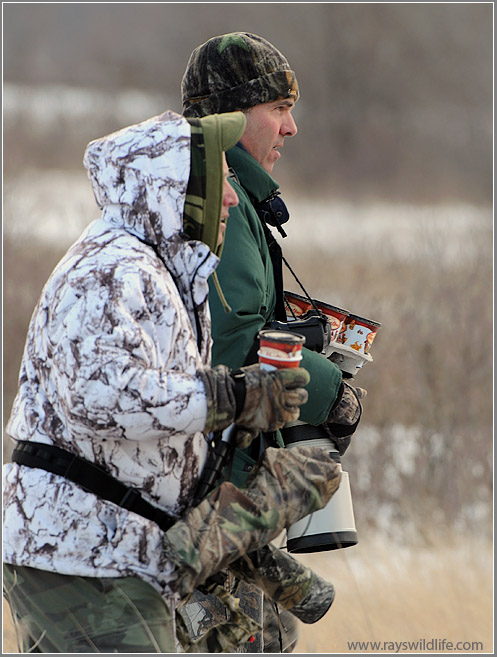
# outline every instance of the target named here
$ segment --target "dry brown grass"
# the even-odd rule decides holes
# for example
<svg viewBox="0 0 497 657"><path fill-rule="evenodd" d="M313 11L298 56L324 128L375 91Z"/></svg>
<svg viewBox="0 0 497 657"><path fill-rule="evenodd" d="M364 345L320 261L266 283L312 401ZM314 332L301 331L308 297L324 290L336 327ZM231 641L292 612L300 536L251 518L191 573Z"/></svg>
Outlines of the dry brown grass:
<svg viewBox="0 0 497 657"><path fill-rule="evenodd" d="M483 643L483 652L492 651L492 461L492 235L490 222L487 231L470 230L461 242L464 253L473 245L473 256L448 262L442 257L444 245L433 233L420 232L415 244L425 255L424 261L387 261L376 249L364 255L330 258L324 248L307 251L301 243L285 252L312 295L384 323L374 345L374 363L363 370L356 383L368 389L364 418L343 463L350 474L360 545L343 551L300 557L336 585L336 600L330 611L315 625L303 626L297 651L313 653L350 652L347 641L412 641L440 639ZM4 239L4 413L7 420L16 387L16 379L29 318L46 276L62 253L56 248ZM395 537L405 536L408 523L411 542L410 551L378 539L371 541L364 537L366 530L383 537L386 525ZM446 531L455 526L469 537L465 544L432 540L434 525ZM8 609L4 613L4 652L17 651ZM403 457L398 448L412 440L411 451ZM488 543L475 542L472 537L485 535ZM292 281L286 289L297 289ZM428 517L428 532L423 531Z"/></svg>
<svg viewBox="0 0 497 657"><path fill-rule="evenodd" d="M9 653L18 653L16 637L9 605L3 599L3 643L2 654Z"/></svg>
<svg viewBox="0 0 497 657"><path fill-rule="evenodd" d="M492 478L492 335L493 319L492 296L492 223L489 215L484 225L452 210L441 219L436 209L427 210L424 217L408 208L399 209L398 225L392 221L392 234L383 232L383 243L375 237L376 227L360 220L360 210L343 213L330 206L327 232L311 212L306 216L304 207L296 217L297 240L285 244L287 257L311 295L383 323L371 350L374 362L366 365L357 377L357 384L367 389L363 419L343 462L351 474L355 510L361 525L381 529L379 506L394 509L396 525L408 520L419 528L427 517L449 529L455 525L467 531L481 531L482 523L491 528ZM347 235L344 224L359 248L343 250ZM322 242L305 240L305 230L312 234L315 224ZM286 289L299 291L296 283L286 271ZM407 257L403 258L393 248L404 244ZM468 219L464 229L457 230L459 219ZM371 427L376 431L375 439L368 431ZM486 518L478 514L486 506Z"/></svg>
<svg viewBox="0 0 497 657"><path fill-rule="evenodd" d="M493 596L492 553L489 545L468 542L464 545L431 547L415 550L406 550L377 540L373 542L363 538L357 546L336 552L301 556L302 560L335 585L336 597L333 605L324 618L314 625L301 626L301 636L296 651L308 653L335 653L360 652L349 647L350 641L404 642L437 639L444 639L454 642L482 642L482 652L493 652ZM385 652L396 652L387 645ZM479 652L467 649L460 652ZM376 652L370 649L362 652Z"/></svg>

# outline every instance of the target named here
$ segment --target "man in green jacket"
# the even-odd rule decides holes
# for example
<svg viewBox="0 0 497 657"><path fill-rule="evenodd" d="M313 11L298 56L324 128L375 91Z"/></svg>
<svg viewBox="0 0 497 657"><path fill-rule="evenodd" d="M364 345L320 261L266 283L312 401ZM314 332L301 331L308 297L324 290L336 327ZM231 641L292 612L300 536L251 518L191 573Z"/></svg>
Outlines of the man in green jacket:
<svg viewBox="0 0 497 657"><path fill-rule="evenodd" d="M269 228L279 219L289 218L286 207L277 194L279 186L271 174L286 139L298 133L291 111L299 97L297 80L286 59L274 46L260 36L237 32L211 38L192 52L182 80L183 114L189 118L240 110L245 112L247 127L239 143L226 153L228 164L235 174L233 184L239 199L238 207L231 209L221 260L217 270L218 279L231 312L226 312L226 304L212 288L210 298L214 338L213 361L234 368L257 362L258 332L273 320L285 321L281 270L281 251ZM308 402L301 407L300 420L312 425L327 424L337 436L337 447L344 452L361 411L360 392L344 383L339 368L321 355L304 347L302 365L311 375ZM347 424L352 427L347 437ZM347 414L339 405L347 406Z"/></svg>
<svg viewBox="0 0 497 657"><path fill-rule="evenodd" d="M271 43L259 36L243 32L236 32L211 38L192 52L182 80L183 114L188 117L200 117L210 114L241 110L247 118L247 127L239 143L226 154L228 163L234 174L232 182L239 199L238 207L231 209L221 260L217 272L224 299L212 288L209 301L212 315L213 363L224 363L233 368L257 362L258 332L273 320L286 321L283 298L281 249L271 233L271 227L277 226L289 217L278 191L279 185L271 176L275 164L280 158L285 139L298 133L291 111L299 97L297 80L286 59ZM360 399L366 392L344 383L339 368L320 354L304 347L302 366L310 372L311 380L307 388L309 401L301 407L299 419L311 425L326 425L336 437L336 446L342 454L348 445L362 413ZM237 450L232 468L231 481L241 486L259 455L269 443L284 446L279 435L265 435L254 441L248 450ZM271 652L265 644L264 651Z"/></svg>

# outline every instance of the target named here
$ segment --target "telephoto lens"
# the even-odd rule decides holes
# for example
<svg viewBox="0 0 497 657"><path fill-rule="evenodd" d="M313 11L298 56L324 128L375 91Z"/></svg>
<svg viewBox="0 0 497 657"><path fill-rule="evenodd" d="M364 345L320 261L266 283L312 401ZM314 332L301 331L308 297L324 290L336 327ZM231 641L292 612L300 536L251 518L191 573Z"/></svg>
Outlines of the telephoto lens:
<svg viewBox="0 0 497 657"><path fill-rule="evenodd" d="M338 489L324 508L307 516L287 529L287 548L290 553L308 553L338 549L355 545L358 541L353 510L348 473L342 470L340 485ZM259 331L260 347L258 354L261 368L275 369L298 366L301 358L302 345L307 342L304 335L272 329ZM281 431L285 446L291 449L298 446L317 446L327 450L334 460L341 465L340 455L323 427L309 425L301 421L285 424Z"/></svg>
<svg viewBox="0 0 497 657"><path fill-rule="evenodd" d="M324 508L307 516L291 526L287 530L287 550L292 553L311 553L346 548L357 544L358 540L356 528L348 473L342 470L342 475L339 488ZM298 421L287 425L281 430L285 446L290 449L302 445L322 447L327 450L335 461L341 465L340 455L323 427L311 425Z"/></svg>

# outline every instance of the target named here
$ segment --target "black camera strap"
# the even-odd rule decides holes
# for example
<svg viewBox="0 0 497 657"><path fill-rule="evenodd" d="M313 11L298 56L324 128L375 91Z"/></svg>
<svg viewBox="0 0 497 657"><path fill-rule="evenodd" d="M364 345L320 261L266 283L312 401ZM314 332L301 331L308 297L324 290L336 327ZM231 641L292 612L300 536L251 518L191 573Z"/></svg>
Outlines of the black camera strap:
<svg viewBox="0 0 497 657"><path fill-rule="evenodd" d="M312 306L315 311L320 315L322 315L322 313L317 307L314 301L306 290L295 272L290 265L287 259L282 255L282 261L290 272L303 292L309 302Z"/></svg>
<svg viewBox="0 0 497 657"><path fill-rule="evenodd" d="M147 502L136 488L128 486L116 479L101 467L85 459L56 446L30 441L18 441L12 455L12 461L21 465L33 468L38 468L63 477L79 485L86 491L94 494L121 507L155 522L164 531L168 530L177 520L167 513Z"/></svg>
<svg viewBox="0 0 497 657"><path fill-rule="evenodd" d="M305 295L316 312L320 313L314 302L283 254L281 247L274 237L268 226L275 226L284 239L287 235L281 225L289 220L289 214L285 204L279 195L279 192L274 192L271 196L254 206L263 226L264 231L273 267L276 295L275 319L278 321L286 321L285 301L283 287L283 278L282 263L284 263Z"/></svg>

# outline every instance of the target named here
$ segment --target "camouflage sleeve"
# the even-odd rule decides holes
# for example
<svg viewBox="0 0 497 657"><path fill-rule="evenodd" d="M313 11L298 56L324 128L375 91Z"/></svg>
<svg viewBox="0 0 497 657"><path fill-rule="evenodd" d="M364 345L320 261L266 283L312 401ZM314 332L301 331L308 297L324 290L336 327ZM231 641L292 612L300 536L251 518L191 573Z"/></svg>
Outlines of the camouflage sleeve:
<svg viewBox="0 0 497 657"><path fill-rule="evenodd" d="M225 482L197 506L189 510L182 519L164 534L164 550L166 558L177 566L171 586L182 598L188 597L199 584L240 557L268 544L284 529L305 516L324 507L339 486L341 473L338 466L326 450L316 447L303 446L289 450L270 448L266 450L259 465L250 476L245 489L239 489L229 482Z"/></svg>
<svg viewBox="0 0 497 657"><path fill-rule="evenodd" d="M293 615L305 623L315 623L326 613L333 602L335 594L334 587L289 554L271 545L267 545L254 553L236 560L230 565L230 569L241 579L253 582L262 589L267 597L278 604L279 608L291 611Z"/></svg>

